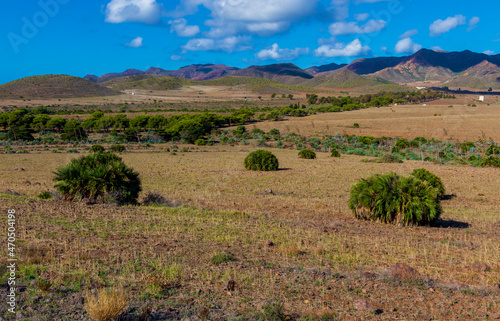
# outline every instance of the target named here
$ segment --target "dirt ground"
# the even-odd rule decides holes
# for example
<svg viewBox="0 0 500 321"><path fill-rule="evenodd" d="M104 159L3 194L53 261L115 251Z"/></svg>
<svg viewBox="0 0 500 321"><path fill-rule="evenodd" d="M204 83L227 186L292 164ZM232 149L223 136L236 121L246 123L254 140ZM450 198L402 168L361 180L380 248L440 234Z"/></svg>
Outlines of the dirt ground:
<svg viewBox="0 0 500 321"><path fill-rule="evenodd" d="M279 303L283 309L283 319L304 320L480 320L500 318L500 184L498 169L463 166L446 166L410 161L400 164L361 163L362 156L346 156L336 160L321 152L316 160L298 159L297 151L270 149L280 160L280 172L250 172L243 169L243 160L254 147L189 147L189 152L170 153L164 150L172 145L157 145L148 149L134 149L121 155L125 162L141 174L144 195L153 191L184 205L177 207L90 205L50 200L36 200L36 194L53 189L52 171L83 154L53 153L34 149L28 154L0 154L1 212L13 207L18 213L19 244L23 259L19 274L23 286L20 295L18 319L41 320L90 320L84 309L82 294L101 286L125 289L131 303L121 320L161 320L174 319L197 320L243 320L272 319L267 313ZM359 179L377 173L395 172L404 175L421 166L442 177L447 193L457 196L443 202L444 214L436 226L407 228L355 220L347 205L351 185ZM404 263L415 269L409 277L399 277L395 263ZM41 278L53 283L49 291L42 292L36 284ZM225 264L214 263L214 257L223 254L230 258ZM4 309L0 315L8 316Z"/></svg>

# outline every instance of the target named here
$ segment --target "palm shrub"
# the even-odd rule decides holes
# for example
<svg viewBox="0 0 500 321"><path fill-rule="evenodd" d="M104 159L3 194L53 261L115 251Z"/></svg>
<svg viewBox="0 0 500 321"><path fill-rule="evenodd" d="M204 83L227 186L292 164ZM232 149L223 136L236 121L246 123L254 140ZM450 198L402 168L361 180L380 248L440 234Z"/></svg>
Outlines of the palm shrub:
<svg viewBox="0 0 500 321"><path fill-rule="evenodd" d="M375 175L366 179L362 179L357 183L353 185L350 192L349 207L353 212L356 218L361 219L379 221L386 223L390 223L407 226L420 225L428 225L436 221L439 217L442 211L437 195L438 190L427 182L414 177L401 177L393 173L382 175Z"/></svg>
<svg viewBox="0 0 500 321"><path fill-rule="evenodd" d="M139 178L139 174L126 166L120 157L115 154L107 152L105 153L94 153L78 158L74 159L67 165L58 169L54 174L57 176L53 179L56 183L55 187L62 195L64 199L71 201L80 200L86 198L93 202L110 198L119 204L136 204L139 193L141 190L141 182Z"/></svg>
<svg viewBox="0 0 500 321"><path fill-rule="evenodd" d="M500 158L492 155L482 158L478 165L481 167L496 167L500 168Z"/></svg>
<svg viewBox="0 0 500 321"><path fill-rule="evenodd" d="M309 149L302 149L298 154L299 158L308 159L316 159L316 153L313 151Z"/></svg>
<svg viewBox="0 0 500 321"><path fill-rule="evenodd" d="M438 193L437 194L438 199L443 199L445 194L445 189L441 179L436 175L423 168L419 169L415 169L411 174L413 176L423 181L427 182L432 186L436 188Z"/></svg>
<svg viewBox="0 0 500 321"><path fill-rule="evenodd" d="M341 157L341 156L338 150L336 149L332 149L331 153L331 157Z"/></svg>
<svg viewBox="0 0 500 321"><path fill-rule="evenodd" d="M97 145L92 145L91 149L90 147L90 152L97 153L104 152L105 150L105 148L101 145L95 144Z"/></svg>
<svg viewBox="0 0 500 321"><path fill-rule="evenodd" d="M245 158L244 163L244 167L249 170L256 171L274 171L278 170L279 166L279 162L275 155L268 151L264 150L259 150L252 152Z"/></svg>

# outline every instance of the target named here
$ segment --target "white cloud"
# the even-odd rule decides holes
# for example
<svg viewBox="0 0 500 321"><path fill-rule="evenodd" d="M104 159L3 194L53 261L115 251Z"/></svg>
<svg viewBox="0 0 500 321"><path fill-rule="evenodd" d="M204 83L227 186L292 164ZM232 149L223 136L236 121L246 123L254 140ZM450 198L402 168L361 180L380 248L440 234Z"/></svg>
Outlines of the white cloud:
<svg viewBox="0 0 500 321"><path fill-rule="evenodd" d="M330 57L354 57L367 54L371 51L371 48L367 46L362 46L362 45L359 39L355 39L350 43L346 45L342 44L343 43L338 43L334 45L323 45L314 51L315 56Z"/></svg>
<svg viewBox="0 0 500 321"><path fill-rule="evenodd" d="M412 54L422 49L422 46L413 42L414 41L410 38L406 38L399 40L395 47L395 52L398 53L412 53Z"/></svg>
<svg viewBox="0 0 500 321"><path fill-rule="evenodd" d="M224 51L228 52L248 50L252 48L248 44L250 37L240 36L232 36L220 39L201 38L197 38L189 40L186 45L182 46L183 52L194 51Z"/></svg>
<svg viewBox="0 0 500 321"><path fill-rule="evenodd" d="M400 39L407 38L411 37L417 34L418 32L418 30L416 29L411 29L413 30L409 30L404 33L399 37Z"/></svg>
<svg viewBox="0 0 500 321"><path fill-rule="evenodd" d="M487 50L483 52L484 54L489 55L494 55L495 53L495 52L491 50Z"/></svg>
<svg viewBox="0 0 500 321"><path fill-rule="evenodd" d="M183 57L179 55L173 55L169 58L174 61L178 61L183 59Z"/></svg>
<svg viewBox="0 0 500 321"><path fill-rule="evenodd" d="M439 36L444 33L448 32L451 30L456 28L457 26L466 24L466 20L465 16L461 15L457 15L453 17L449 17L444 20L439 19L435 21L431 24L429 28L430 32L430 36Z"/></svg>
<svg viewBox="0 0 500 321"><path fill-rule="evenodd" d="M470 31L474 29L480 21L480 18L476 16L470 19L469 24L468 31Z"/></svg>
<svg viewBox="0 0 500 321"><path fill-rule="evenodd" d="M370 16L371 15L367 13L364 13L360 14L355 14L354 17L357 21L366 21Z"/></svg>
<svg viewBox="0 0 500 321"><path fill-rule="evenodd" d="M278 43L274 43L270 48L264 49L257 53L256 57L262 60L267 60L271 59L276 60L292 60L302 55L309 53L309 48L282 49L280 49Z"/></svg>
<svg viewBox="0 0 500 321"><path fill-rule="evenodd" d="M143 46L143 38L141 37L137 37L130 42L125 44L125 46L131 47L134 48L138 48Z"/></svg>
<svg viewBox="0 0 500 321"><path fill-rule="evenodd" d="M180 18L182 19L171 20L167 23L171 25L171 32L176 32L178 36L183 37L192 37L199 33L200 32L200 28L196 25L187 25L187 23L186 19Z"/></svg>
<svg viewBox="0 0 500 321"><path fill-rule="evenodd" d="M156 0L112 0L107 5L105 13L105 21L111 23L136 22L148 24L158 24L161 20L163 8L161 4L157 3Z"/></svg>
<svg viewBox="0 0 500 321"><path fill-rule="evenodd" d="M432 46L431 49L435 51L445 51L439 46Z"/></svg>
<svg viewBox="0 0 500 321"><path fill-rule="evenodd" d="M337 22L330 25L329 30L332 35L337 36L335 35L358 34L363 34L376 32L381 30L386 26L386 21L382 20L375 20L371 19L365 24L360 26L355 22Z"/></svg>
<svg viewBox="0 0 500 321"><path fill-rule="evenodd" d="M316 7L319 0L275 0L271 1L267 0L181 0L181 6L174 12L169 14L176 15L195 12L200 5L210 10L212 19L205 21L205 24L212 28L205 36L216 38L220 38L245 33L263 35L271 35L288 30L293 22L306 18L311 15Z"/></svg>

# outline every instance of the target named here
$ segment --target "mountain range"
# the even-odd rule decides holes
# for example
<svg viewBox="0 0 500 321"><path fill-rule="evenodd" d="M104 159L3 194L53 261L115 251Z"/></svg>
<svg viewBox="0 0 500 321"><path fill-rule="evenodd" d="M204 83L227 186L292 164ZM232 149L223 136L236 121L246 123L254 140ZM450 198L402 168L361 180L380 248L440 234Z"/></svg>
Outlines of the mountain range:
<svg viewBox="0 0 500 321"><path fill-rule="evenodd" d="M290 85L305 84L303 85L316 84L322 87L326 84L330 87L338 84L342 79L351 80L356 77L350 73L344 72L347 70L364 78L357 77L355 84L369 84L375 81L390 82L404 84L426 81L432 81L448 86L457 86L487 89L492 87L500 90L500 55L489 55L468 51L450 52L422 49L412 55L399 57L379 57L358 59L347 65L334 63L302 69L290 63L284 63L261 66L251 66L244 69L218 64L198 64L186 66L176 70L166 70L159 68L150 68L145 71L130 69L120 73L109 73L101 76L89 75L85 76L86 79L96 83L103 83L116 78L138 75L158 75L196 80L213 80L228 76L252 77L263 78ZM344 85L338 88L346 88Z"/></svg>

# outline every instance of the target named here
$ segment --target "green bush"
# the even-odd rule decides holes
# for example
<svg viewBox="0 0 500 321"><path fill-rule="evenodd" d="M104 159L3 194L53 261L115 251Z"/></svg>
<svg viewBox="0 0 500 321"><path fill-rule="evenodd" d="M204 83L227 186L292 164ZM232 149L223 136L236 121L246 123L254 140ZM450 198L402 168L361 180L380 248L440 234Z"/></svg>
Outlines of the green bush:
<svg viewBox="0 0 500 321"><path fill-rule="evenodd" d="M207 145L207 142L203 139L198 139L193 143L197 146L202 146Z"/></svg>
<svg viewBox="0 0 500 321"><path fill-rule="evenodd" d="M302 149L298 154L299 158L308 159L316 159L316 153L313 151L309 149Z"/></svg>
<svg viewBox="0 0 500 321"><path fill-rule="evenodd" d="M245 158L244 163L244 167L249 170L258 171L274 171L278 170L279 166L278 159L271 152L264 150L258 150L253 152L252 152Z"/></svg>
<svg viewBox="0 0 500 321"><path fill-rule="evenodd" d="M124 146L120 144L115 144L111 146L110 149L111 152L124 152L126 150L125 146Z"/></svg>
<svg viewBox="0 0 500 321"><path fill-rule="evenodd" d="M354 128L358 128L361 126L357 123L354 123L353 126Z"/></svg>
<svg viewBox="0 0 500 321"><path fill-rule="evenodd" d="M91 149L90 147L90 152L97 153L104 152L105 150L105 148L101 145L95 144L97 145L92 145Z"/></svg>
<svg viewBox="0 0 500 321"><path fill-rule="evenodd" d="M491 155L484 158L479 162L479 166L482 167L495 167L500 168L500 158L492 155Z"/></svg>
<svg viewBox="0 0 500 321"><path fill-rule="evenodd" d="M264 304L262 307L262 318L259 318L259 319L271 321L275 321L286 320L286 317L284 307L280 302L269 302L271 303Z"/></svg>
<svg viewBox="0 0 500 321"><path fill-rule="evenodd" d="M399 149L404 149L410 147L410 143L407 139L401 138L396 141L395 146L396 147Z"/></svg>
<svg viewBox="0 0 500 321"><path fill-rule="evenodd" d="M54 174L57 176L53 179L56 183L55 187L66 200L75 201L87 198L93 202L107 200L112 200L118 204L133 204L137 203L138 194L141 190L141 182L139 178L139 174L125 165L120 157L111 153L93 153L73 160L66 166L59 168Z"/></svg>
<svg viewBox="0 0 500 321"><path fill-rule="evenodd" d="M441 179L436 175L423 168L419 169L415 169L411 174L411 175L420 180L428 182L431 186L437 189L437 195L438 199L443 199L445 194L445 189Z"/></svg>
<svg viewBox="0 0 500 321"><path fill-rule="evenodd" d="M376 159L367 160L367 162L378 163L403 163L403 161L397 155L391 154L386 154Z"/></svg>
<svg viewBox="0 0 500 321"><path fill-rule="evenodd" d="M331 157L341 157L341 156L338 150L336 149L332 149L331 153Z"/></svg>
<svg viewBox="0 0 500 321"><path fill-rule="evenodd" d="M425 182L414 177L401 177L393 173L382 175L376 175L372 176L367 179L362 179L357 183L353 185L350 192L349 207L353 212L356 218L361 219L379 221L386 223L392 223L405 226L420 225L428 225L436 221L439 217L442 211L439 201L437 197L438 193L437 189Z"/></svg>
<svg viewBox="0 0 500 321"><path fill-rule="evenodd" d="M491 155L500 154L500 147L494 145L490 145L487 149L486 151L486 155Z"/></svg>

